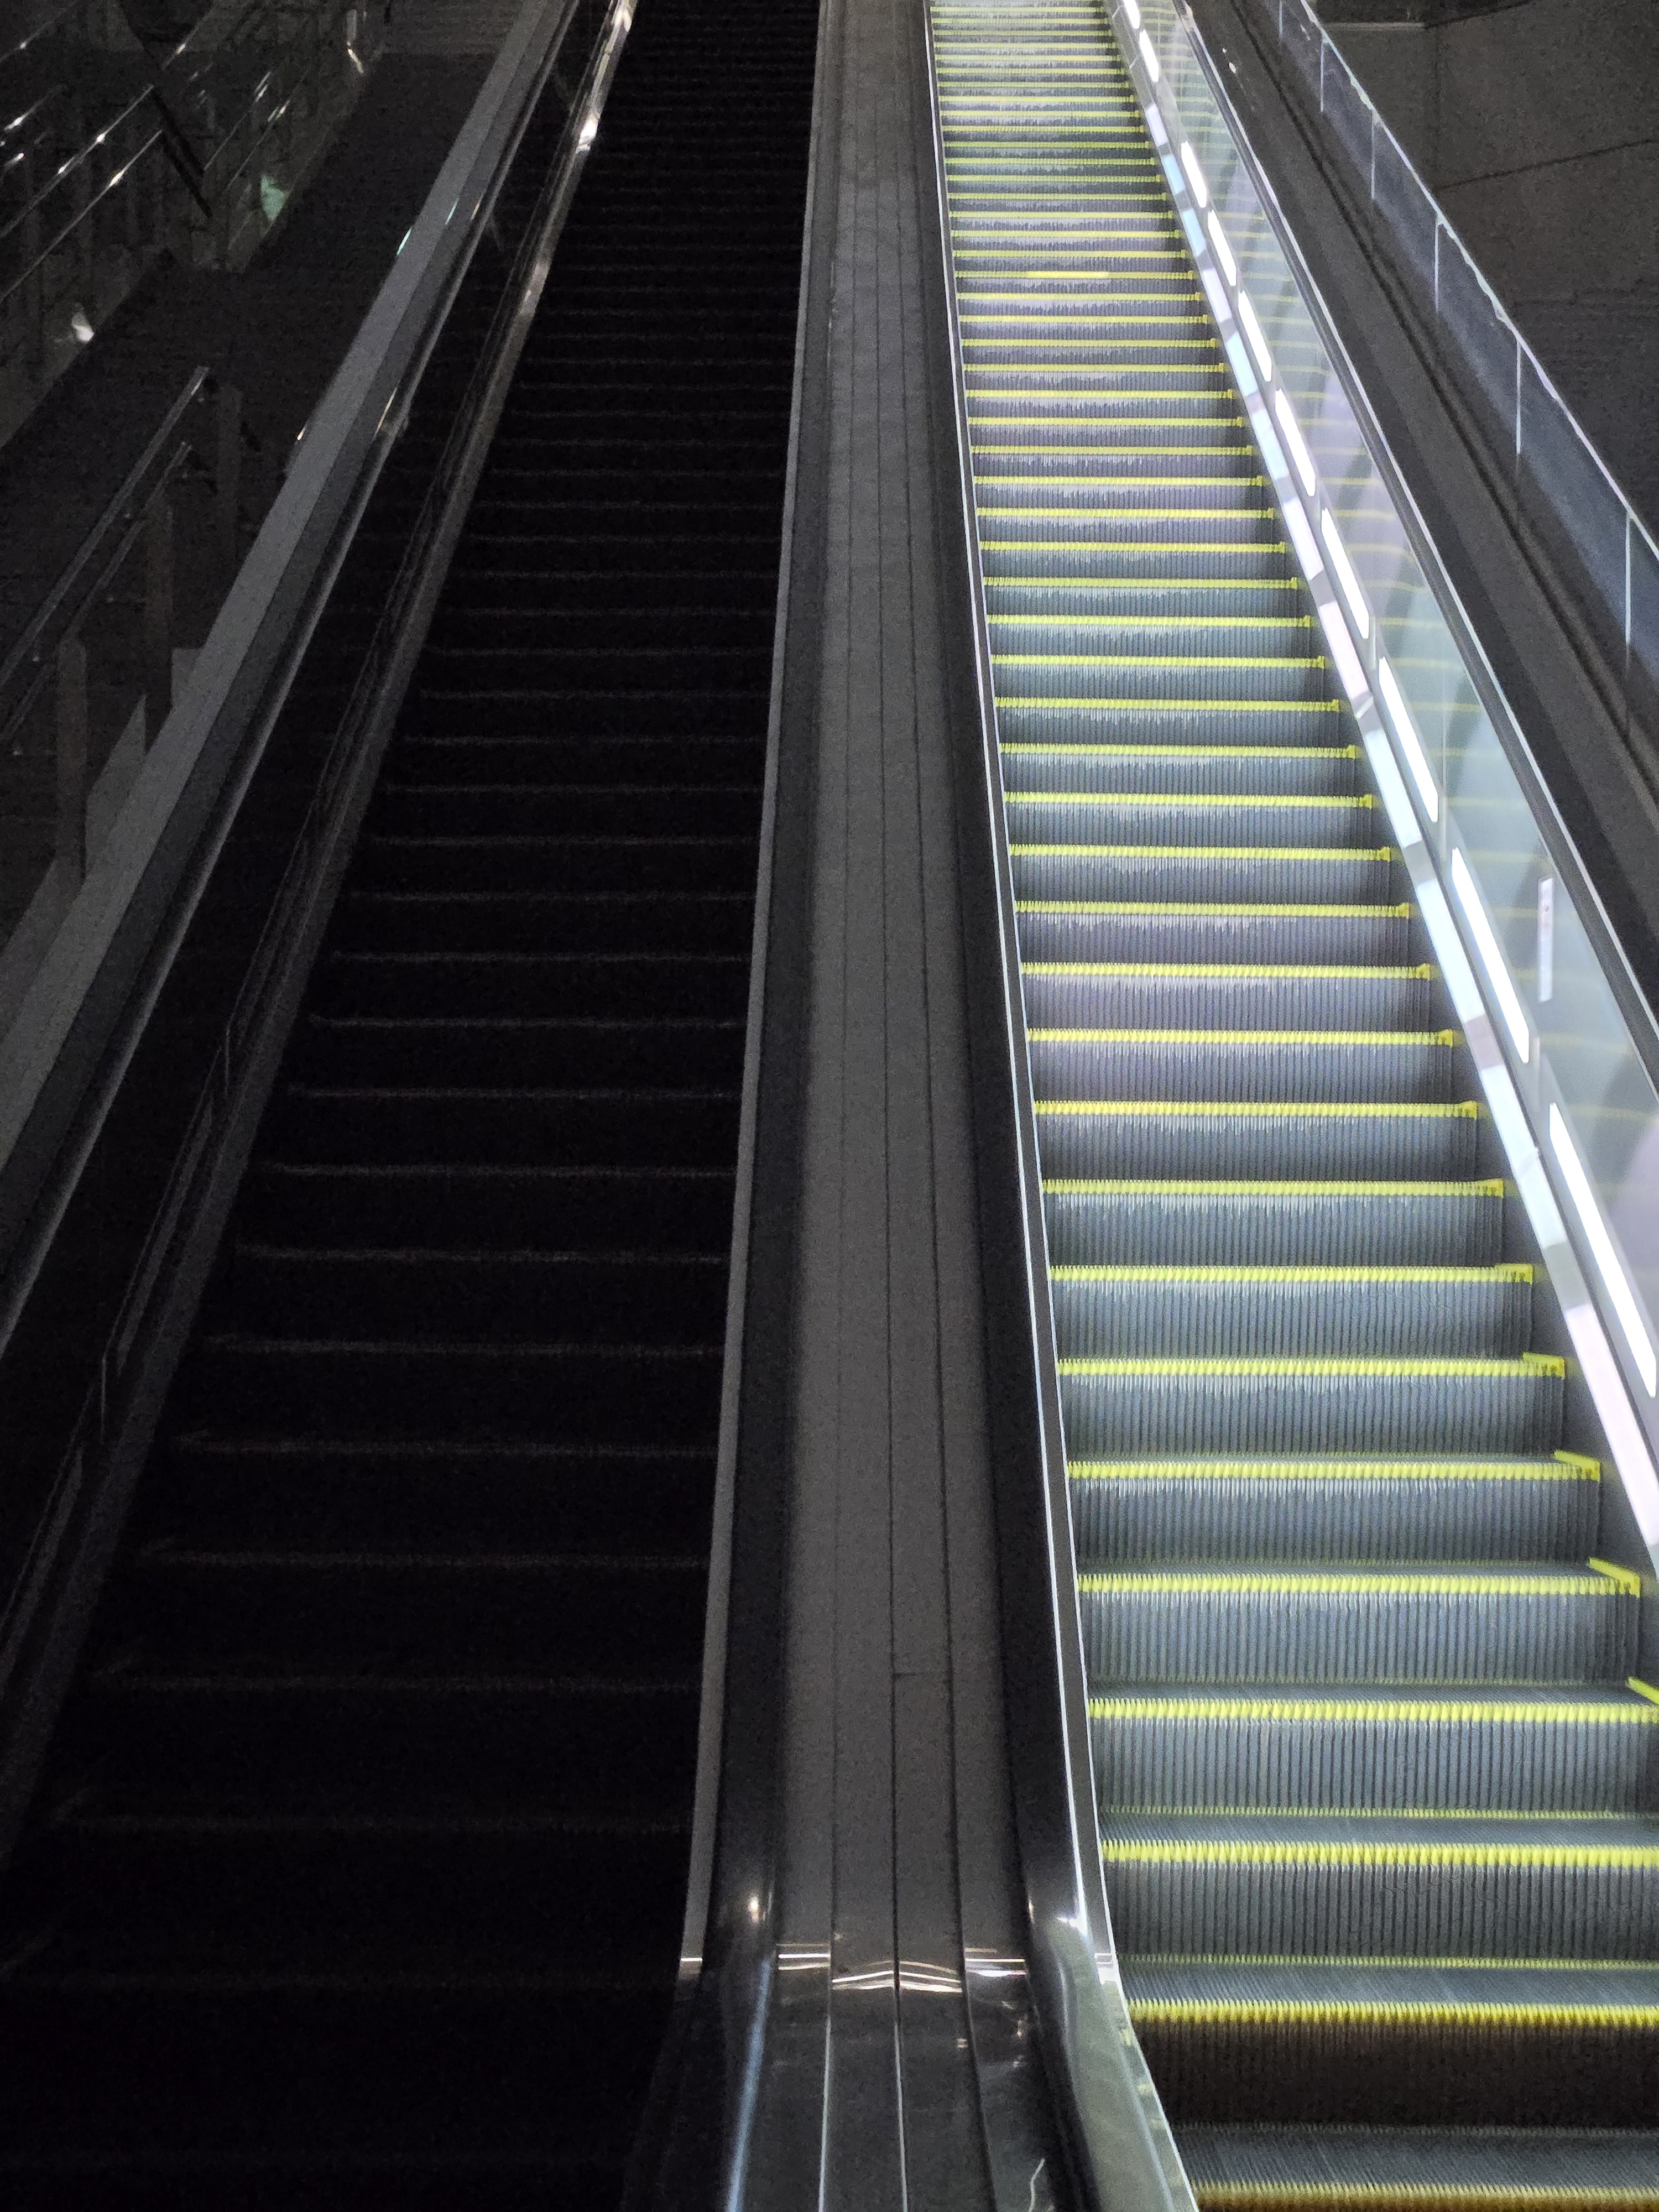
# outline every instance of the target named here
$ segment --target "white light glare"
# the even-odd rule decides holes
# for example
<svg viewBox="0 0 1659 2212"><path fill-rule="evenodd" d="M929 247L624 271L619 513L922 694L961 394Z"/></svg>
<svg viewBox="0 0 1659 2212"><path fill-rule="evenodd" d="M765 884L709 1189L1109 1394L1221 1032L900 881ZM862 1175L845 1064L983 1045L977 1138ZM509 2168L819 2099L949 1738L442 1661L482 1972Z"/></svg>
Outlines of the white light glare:
<svg viewBox="0 0 1659 2212"><path fill-rule="evenodd" d="M1357 707L1369 691L1364 672L1336 602L1328 599L1316 600L1317 611L1341 681L1352 701Z"/></svg>
<svg viewBox="0 0 1659 2212"><path fill-rule="evenodd" d="M590 149L596 138L598 127L598 116L590 112L584 121L579 137L579 146L584 149Z"/></svg>
<svg viewBox="0 0 1659 2212"><path fill-rule="evenodd" d="M83 344L89 343L94 335L94 328L83 308L77 305L72 312L70 319L70 329L77 342Z"/></svg>
<svg viewBox="0 0 1659 2212"><path fill-rule="evenodd" d="M1292 496L1285 504L1285 519L1304 574L1310 582L1324 571L1324 564L1310 526L1298 501Z"/></svg>
<svg viewBox="0 0 1659 2212"><path fill-rule="evenodd" d="M1230 285L1237 287L1238 272L1236 261L1215 212L1212 210L1208 220L1208 229L1212 244Z"/></svg>
<svg viewBox="0 0 1659 2212"><path fill-rule="evenodd" d="M1141 28L1141 12L1137 0L1123 0L1124 9L1132 28L1138 31Z"/></svg>
<svg viewBox="0 0 1659 2212"><path fill-rule="evenodd" d="M1315 490L1316 479L1311 458L1285 392L1279 390L1273 396L1274 412L1305 493L1311 496Z"/></svg>
<svg viewBox="0 0 1659 2212"><path fill-rule="evenodd" d="M1399 746L1418 787L1431 822L1437 820L1440 799L1437 788L1418 732L1393 672L1387 661L1379 656L1377 665L1378 685Z"/></svg>
<svg viewBox="0 0 1659 2212"><path fill-rule="evenodd" d="M1272 356L1248 293L1241 289L1237 296L1238 314L1264 380L1271 383L1273 373Z"/></svg>
<svg viewBox="0 0 1659 2212"><path fill-rule="evenodd" d="M1616 1253L1588 1176L1559 1109L1552 1103L1548 1115L1551 1145L1601 1275L1650 1396L1659 1391L1659 1362L1634 1291Z"/></svg>
<svg viewBox="0 0 1659 2212"><path fill-rule="evenodd" d="M1208 205L1208 191L1197 156L1189 143L1183 141L1180 149L1180 158L1199 207L1202 209Z"/></svg>
<svg viewBox="0 0 1659 2212"><path fill-rule="evenodd" d="M1454 849L1451 863L1452 884L1487 975L1519 1055L1524 1061L1530 1057L1531 1036L1522 1004L1502 954L1502 950L1462 851Z"/></svg>
<svg viewBox="0 0 1659 2212"><path fill-rule="evenodd" d="M1150 134L1155 144L1161 147L1167 143L1167 135L1161 115L1155 104L1144 110Z"/></svg>
<svg viewBox="0 0 1659 2212"><path fill-rule="evenodd" d="M1138 35L1138 45L1146 67L1152 82L1157 83L1159 80L1161 73L1157 57L1150 40L1143 28Z"/></svg>
<svg viewBox="0 0 1659 2212"><path fill-rule="evenodd" d="M1323 508L1321 514L1321 532L1334 569L1363 641L1370 636L1370 620L1368 607L1330 510Z"/></svg>

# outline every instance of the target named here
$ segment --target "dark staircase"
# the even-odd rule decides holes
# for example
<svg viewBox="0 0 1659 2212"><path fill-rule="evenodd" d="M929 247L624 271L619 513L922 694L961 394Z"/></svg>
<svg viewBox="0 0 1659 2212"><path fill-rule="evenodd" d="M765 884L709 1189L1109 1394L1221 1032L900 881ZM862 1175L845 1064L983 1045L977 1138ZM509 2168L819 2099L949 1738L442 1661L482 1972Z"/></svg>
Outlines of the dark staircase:
<svg viewBox="0 0 1659 2212"><path fill-rule="evenodd" d="M613 2204L668 2010L686 1881L710 1504L816 27L808 0L644 1L385 769L0 1907L0 2174L16 2203L498 2206Z"/></svg>

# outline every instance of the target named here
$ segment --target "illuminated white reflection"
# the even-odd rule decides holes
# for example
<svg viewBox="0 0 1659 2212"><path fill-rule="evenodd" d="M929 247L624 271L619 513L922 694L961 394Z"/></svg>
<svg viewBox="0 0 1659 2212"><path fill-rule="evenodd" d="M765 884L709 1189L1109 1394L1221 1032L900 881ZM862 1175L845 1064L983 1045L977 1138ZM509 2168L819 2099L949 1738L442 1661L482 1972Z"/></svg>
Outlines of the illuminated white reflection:
<svg viewBox="0 0 1659 2212"><path fill-rule="evenodd" d="M1208 205L1208 191L1198 158L1189 143L1183 141L1180 149L1180 158L1195 198L1200 209Z"/></svg>
<svg viewBox="0 0 1659 2212"><path fill-rule="evenodd" d="M1271 381L1273 372L1272 356L1248 293L1240 289L1237 297L1238 314L1264 380Z"/></svg>
<svg viewBox="0 0 1659 2212"><path fill-rule="evenodd" d="M1392 669L1385 659L1379 657L1377 666L1378 684L1385 707L1401 750L1421 796L1430 820L1438 820L1439 793L1418 732Z"/></svg>
<svg viewBox="0 0 1659 2212"><path fill-rule="evenodd" d="M1281 390L1275 392L1273 402L1275 416L1305 493L1311 496L1315 491L1316 478L1311 457L1285 393Z"/></svg>
<svg viewBox="0 0 1659 2212"><path fill-rule="evenodd" d="M1236 286L1237 283L1237 264L1215 213L1212 209L1208 220L1208 229L1212 244L1230 285Z"/></svg>
<svg viewBox="0 0 1659 2212"><path fill-rule="evenodd" d="M1369 610L1332 514L1326 508L1321 514L1321 532L1334 569L1362 640L1369 638L1370 623Z"/></svg>
<svg viewBox="0 0 1659 2212"><path fill-rule="evenodd" d="M1552 1103L1549 1112L1550 1142L1599 1272L1649 1395L1659 1390L1659 1359L1644 1323L1637 1297L1615 1250L1590 1182L1560 1109Z"/></svg>
<svg viewBox="0 0 1659 2212"><path fill-rule="evenodd" d="M1471 872L1460 850L1452 852L1451 870L1453 888L1516 1049L1523 1060L1530 1056L1531 1036L1524 1008Z"/></svg>

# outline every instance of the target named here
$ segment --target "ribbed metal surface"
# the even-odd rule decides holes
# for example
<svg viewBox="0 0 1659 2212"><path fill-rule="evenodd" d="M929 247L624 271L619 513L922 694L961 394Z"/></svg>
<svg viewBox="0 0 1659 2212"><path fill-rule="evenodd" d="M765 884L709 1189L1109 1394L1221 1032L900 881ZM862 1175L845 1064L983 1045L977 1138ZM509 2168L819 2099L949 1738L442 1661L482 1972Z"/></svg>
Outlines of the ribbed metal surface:
<svg viewBox="0 0 1659 2212"><path fill-rule="evenodd" d="M1563 1364L1535 1352L1530 1271L1505 1262L1503 1185L1479 1178L1480 1110L1392 849L1133 94L1103 18L1081 0L933 0L965 382L1045 1206L1108 1884L1132 2007L1173 2119L1208 2127L1194 2171L1203 2203L1324 2203L1331 2154L1369 2204L1468 2181L1456 2154L1408 2159L1375 2131L1358 2166L1333 2131L1357 2121L1450 2128L1650 2116L1659 2016L1659 1830L1648 1821L1659 1703L1627 1677L1637 1664L1638 1583L1595 1559L1599 1469L1563 1451ZM1548 2171L1549 2202L1589 2203L1613 2167L1569 2148ZM1304 2130L1265 2165L1244 2148L1250 2124L1278 2118Z"/></svg>

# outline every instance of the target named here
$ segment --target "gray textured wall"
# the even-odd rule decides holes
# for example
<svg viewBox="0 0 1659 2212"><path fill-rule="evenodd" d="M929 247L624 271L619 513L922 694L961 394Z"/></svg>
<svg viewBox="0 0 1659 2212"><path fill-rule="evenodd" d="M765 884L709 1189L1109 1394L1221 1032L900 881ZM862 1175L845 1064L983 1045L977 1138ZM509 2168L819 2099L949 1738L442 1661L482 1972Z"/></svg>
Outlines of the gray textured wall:
<svg viewBox="0 0 1659 2212"><path fill-rule="evenodd" d="M1410 24L1332 24L1333 35L1591 437L1652 524L1659 525L1659 0L1528 0L1524 6L1431 29Z"/></svg>

